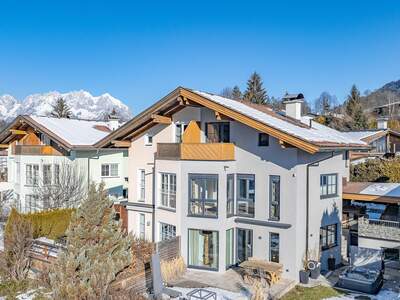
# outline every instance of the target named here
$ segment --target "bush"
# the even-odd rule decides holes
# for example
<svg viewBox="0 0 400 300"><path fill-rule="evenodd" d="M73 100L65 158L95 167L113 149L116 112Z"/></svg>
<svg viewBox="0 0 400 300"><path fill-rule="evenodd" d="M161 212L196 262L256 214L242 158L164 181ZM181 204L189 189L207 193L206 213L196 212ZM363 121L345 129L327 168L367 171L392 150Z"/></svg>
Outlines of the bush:
<svg viewBox="0 0 400 300"><path fill-rule="evenodd" d="M161 261L161 271L163 280L168 283L179 278L180 277L185 273L186 269L186 267L184 261L182 257L177 257L177 258L167 261Z"/></svg>
<svg viewBox="0 0 400 300"><path fill-rule="evenodd" d="M351 181L366 182L364 181L375 182L400 182L400 158L396 158L394 159L379 159L367 160L366 162L351 166Z"/></svg>
<svg viewBox="0 0 400 300"><path fill-rule="evenodd" d="M59 239L65 236L65 233L69 225L71 218L74 209L58 209L40 212L25 214L19 214L14 208L10 214L6 226L6 232L9 232L11 229L11 224L13 224L18 216L21 216L32 224L33 230L33 238L44 237L55 240Z"/></svg>

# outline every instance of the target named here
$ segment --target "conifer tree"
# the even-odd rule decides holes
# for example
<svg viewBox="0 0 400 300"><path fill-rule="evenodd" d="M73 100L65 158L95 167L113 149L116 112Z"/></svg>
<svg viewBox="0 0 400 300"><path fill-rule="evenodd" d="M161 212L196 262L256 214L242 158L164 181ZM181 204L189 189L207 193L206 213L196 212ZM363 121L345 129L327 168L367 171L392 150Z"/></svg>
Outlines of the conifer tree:
<svg viewBox="0 0 400 300"><path fill-rule="evenodd" d="M69 118L71 117L71 113L70 108L67 104L65 100L61 97L59 97L56 101L54 105L51 107L53 107L53 111L51 112L51 116L58 118Z"/></svg>
<svg viewBox="0 0 400 300"><path fill-rule="evenodd" d="M254 72L250 77L247 83L247 88L244 94L244 100L254 103L260 104L264 104L267 102L268 98L267 94L264 88L263 87L263 83L261 78L259 74L255 72Z"/></svg>
<svg viewBox="0 0 400 300"><path fill-rule="evenodd" d="M232 90L232 98L235 100L241 100L242 98L242 92L241 92L239 87L236 85L235 85Z"/></svg>
<svg viewBox="0 0 400 300"><path fill-rule="evenodd" d="M354 130L365 129L368 127L368 121L365 115L364 114L361 103L360 93L356 86L357 85L353 85L349 94L346 101L345 110L347 116L349 120L349 125L350 129Z"/></svg>
<svg viewBox="0 0 400 300"><path fill-rule="evenodd" d="M131 250L133 238L122 230L120 222L115 220L115 213L112 207L112 203L105 193L103 183L98 188L92 183L87 197L74 214L67 232L66 249L59 256L50 275L50 280L54 299L108 299L110 285L115 279L117 274L131 263Z"/></svg>

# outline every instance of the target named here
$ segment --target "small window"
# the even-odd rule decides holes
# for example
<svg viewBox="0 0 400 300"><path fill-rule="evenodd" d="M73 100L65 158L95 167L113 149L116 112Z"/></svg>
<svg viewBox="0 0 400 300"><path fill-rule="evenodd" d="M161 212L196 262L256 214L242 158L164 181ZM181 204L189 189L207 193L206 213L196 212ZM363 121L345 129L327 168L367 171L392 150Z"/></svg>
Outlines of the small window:
<svg viewBox="0 0 400 300"><path fill-rule="evenodd" d="M43 167L43 184L46 185L50 185L52 183L52 179L51 166L50 164L44 164Z"/></svg>
<svg viewBox="0 0 400 300"><path fill-rule="evenodd" d="M206 123L206 134L207 142L210 143L229 143L230 141L230 123L228 122L214 122L212 123Z"/></svg>
<svg viewBox="0 0 400 300"><path fill-rule="evenodd" d="M26 184L29 185L38 185L39 173L39 165L37 164L27 164L26 167Z"/></svg>
<svg viewBox="0 0 400 300"><path fill-rule="evenodd" d="M258 138L258 145L261 146L269 146L269 135L265 133L259 133Z"/></svg>
<svg viewBox="0 0 400 300"><path fill-rule="evenodd" d="M145 240L145 214L140 214L139 227L139 236L141 240Z"/></svg>
<svg viewBox="0 0 400 300"><path fill-rule="evenodd" d="M320 176L320 192L321 198L325 198L330 197L337 196L337 186L338 182L337 178L337 174L325 174Z"/></svg>
<svg viewBox="0 0 400 300"><path fill-rule="evenodd" d="M272 262L279 263L279 234L277 233L270 233L270 261Z"/></svg>
<svg viewBox="0 0 400 300"><path fill-rule="evenodd" d="M118 164L114 163L110 163L112 164L102 164L101 167L101 176L104 177L118 177Z"/></svg>
<svg viewBox="0 0 400 300"><path fill-rule="evenodd" d="M145 171L144 169L140 169L138 172L138 195L139 201L144 201L145 199Z"/></svg>
<svg viewBox="0 0 400 300"><path fill-rule="evenodd" d="M145 145L147 146L151 146L153 143L153 136L149 134L146 134L145 137Z"/></svg>
<svg viewBox="0 0 400 300"><path fill-rule="evenodd" d="M58 164L54 164L54 184L58 185L59 183L60 185L60 165Z"/></svg>
<svg viewBox="0 0 400 300"><path fill-rule="evenodd" d="M160 173L161 184L160 188L161 204L164 207L166 207L174 209L176 208L176 174L162 173Z"/></svg>
<svg viewBox="0 0 400 300"><path fill-rule="evenodd" d="M176 237L176 226L169 224L164 223L160 223L160 237L161 241L163 241L171 239L175 237Z"/></svg>
<svg viewBox="0 0 400 300"><path fill-rule="evenodd" d="M270 199L269 216L271 220L279 221L280 217L280 176L275 175L271 175L270 178Z"/></svg>
<svg viewBox="0 0 400 300"><path fill-rule="evenodd" d="M322 249L323 250L324 250L337 246L337 224L331 224L333 225L328 225L320 228L320 245Z"/></svg>
<svg viewBox="0 0 400 300"><path fill-rule="evenodd" d="M227 177L227 216L228 218L233 216L234 214L234 174L228 174Z"/></svg>

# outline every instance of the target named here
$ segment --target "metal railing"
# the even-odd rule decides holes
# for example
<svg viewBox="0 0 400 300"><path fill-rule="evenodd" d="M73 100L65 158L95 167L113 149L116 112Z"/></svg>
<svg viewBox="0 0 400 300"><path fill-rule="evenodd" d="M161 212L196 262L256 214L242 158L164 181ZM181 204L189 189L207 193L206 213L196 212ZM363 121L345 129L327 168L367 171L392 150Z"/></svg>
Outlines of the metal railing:
<svg viewBox="0 0 400 300"><path fill-rule="evenodd" d="M384 220L368 219L364 217L363 217L359 219L359 223L361 223L371 225L388 227L392 228L396 228L400 229L400 222Z"/></svg>

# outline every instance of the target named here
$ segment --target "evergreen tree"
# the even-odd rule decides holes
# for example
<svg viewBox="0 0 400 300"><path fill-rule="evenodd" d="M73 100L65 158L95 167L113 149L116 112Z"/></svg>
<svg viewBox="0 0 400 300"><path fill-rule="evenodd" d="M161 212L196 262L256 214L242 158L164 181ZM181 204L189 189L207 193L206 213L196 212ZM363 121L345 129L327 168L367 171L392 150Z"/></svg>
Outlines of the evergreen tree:
<svg viewBox="0 0 400 300"><path fill-rule="evenodd" d="M53 111L51 112L51 116L58 118L69 118L71 117L71 113L70 109L65 100L61 97L59 97L56 101L56 103L51 107L53 107Z"/></svg>
<svg viewBox="0 0 400 300"><path fill-rule="evenodd" d="M261 78L259 74L255 72L254 72L250 77L247 83L247 88L244 94L244 100L254 103L260 104L264 104L267 102L268 98L267 94L264 88L263 87L263 83Z"/></svg>
<svg viewBox="0 0 400 300"><path fill-rule="evenodd" d="M345 111L349 121L348 127L353 130L367 129L368 125L368 121L363 111L361 103L360 93L356 86L357 85L353 85L345 103Z"/></svg>
<svg viewBox="0 0 400 300"><path fill-rule="evenodd" d="M241 92L239 87L236 85L235 85L232 90L232 98L235 100L241 100L242 98L242 92Z"/></svg>
<svg viewBox="0 0 400 300"><path fill-rule="evenodd" d="M115 213L112 207L112 203L105 193L103 183L98 188L92 183L87 197L82 203L73 216L67 232L66 250L60 254L50 274L50 281L54 299L108 299L110 285L115 279L117 274L131 263L131 250L133 238L122 230L120 222L115 220Z"/></svg>

